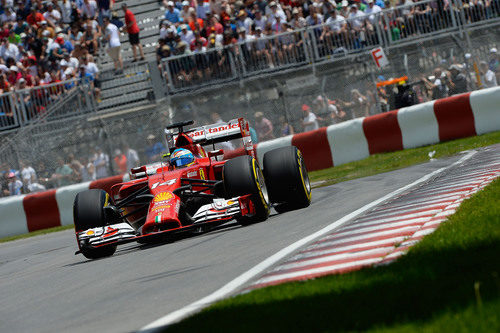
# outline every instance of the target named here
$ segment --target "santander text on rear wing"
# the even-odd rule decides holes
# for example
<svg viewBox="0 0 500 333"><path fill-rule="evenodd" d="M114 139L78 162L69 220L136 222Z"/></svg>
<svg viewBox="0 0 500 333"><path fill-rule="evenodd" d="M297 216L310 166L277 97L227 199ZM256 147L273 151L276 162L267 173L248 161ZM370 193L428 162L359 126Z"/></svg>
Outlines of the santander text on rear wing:
<svg viewBox="0 0 500 333"><path fill-rule="evenodd" d="M198 143L202 145L206 145L211 144L237 139L242 137L242 133L240 129L240 124L238 119L233 119L226 123L219 123L200 127L192 129L186 132L193 140L194 143ZM242 119L245 123L247 122Z"/></svg>
<svg viewBox="0 0 500 333"><path fill-rule="evenodd" d="M190 137L194 144L207 145L211 145L236 139L242 138L243 146L250 155L254 156L253 144L251 140L248 122L243 118L236 119L233 119L227 122L222 122L215 124L208 125L195 128L184 131L184 133ZM168 130L165 131L167 138L168 147L174 147L180 133L173 133Z"/></svg>

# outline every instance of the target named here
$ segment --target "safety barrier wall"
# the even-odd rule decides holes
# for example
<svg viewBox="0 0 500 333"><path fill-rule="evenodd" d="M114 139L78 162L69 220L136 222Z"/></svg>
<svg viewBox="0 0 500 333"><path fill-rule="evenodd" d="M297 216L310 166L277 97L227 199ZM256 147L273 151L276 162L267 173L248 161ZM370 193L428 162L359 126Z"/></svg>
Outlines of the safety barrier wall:
<svg viewBox="0 0 500 333"><path fill-rule="evenodd" d="M316 130L264 142L256 145L257 156L260 161L266 152L276 148L294 145L302 151L309 171L318 170L362 159L374 154L412 148L465 137L473 136L500 130L500 87L496 87L455 96L368 117L356 119ZM57 226L71 225L73 221L73 202L77 193L87 189L98 188L109 190L113 184L128 180L128 175L121 175L90 182L73 185L45 192L0 199L0 238ZM225 159L243 154L243 149L226 153Z"/></svg>
<svg viewBox="0 0 500 333"><path fill-rule="evenodd" d="M494 131L500 130L500 87L492 88L454 96L376 115L352 120L330 126L313 131L273 140L257 145L257 154L260 160L266 152L279 147L293 145L297 146L303 153L307 167L309 171L318 170L362 159L374 154L418 147L455 139L483 134Z"/></svg>

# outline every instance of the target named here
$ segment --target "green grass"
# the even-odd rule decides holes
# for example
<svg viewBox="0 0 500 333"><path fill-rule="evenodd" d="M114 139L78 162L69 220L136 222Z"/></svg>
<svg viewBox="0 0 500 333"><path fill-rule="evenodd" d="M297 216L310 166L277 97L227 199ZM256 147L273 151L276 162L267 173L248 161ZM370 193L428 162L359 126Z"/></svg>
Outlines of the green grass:
<svg viewBox="0 0 500 333"><path fill-rule="evenodd" d="M322 182L316 186L324 186L357 178L365 177L406 167L426 162L430 159L428 155L432 150L436 152L433 158L440 158L454 155L462 151L490 145L500 142L500 131L472 137L436 144L429 146L388 153L372 155L364 160L357 161L322 170L311 172L309 174L311 182Z"/></svg>
<svg viewBox="0 0 500 333"><path fill-rule="evenodd" d="M36 231L29 233L18 235L1 238L0 239L0 243L7 242L15 240L27 238L45 234L71 229L75 228L74 227L73 225L68 225L66 226L62 226L45 229Z"/></svg>
<svg viewBox="0 0 500 333"><path fill-rule="evenodd" d="M261 289L221 301L198 314L170 327L167 331L192 332L201 331L234 332L281 331L323 332L331 331L416 332L500 332L500 179L463 203L456 213L435 232L410 249L409 253L390 265L369 268L342 275L334 275L303 282L295 282Z"/></svg>

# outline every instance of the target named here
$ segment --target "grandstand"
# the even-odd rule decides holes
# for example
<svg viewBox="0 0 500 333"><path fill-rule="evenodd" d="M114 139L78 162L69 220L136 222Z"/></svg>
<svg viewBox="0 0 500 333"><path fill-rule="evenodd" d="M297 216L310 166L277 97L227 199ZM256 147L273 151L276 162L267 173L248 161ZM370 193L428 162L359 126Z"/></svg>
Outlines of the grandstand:
<svg viewBox="0 0 500 333"><path fill-rule="evenodd" d="M467 81L467 90L484 88L473 64L490 60L490 53L500 45L500 12L496 1L489 9L477 8L473 10L455 7L451 12L435 11L433 15L408 17L403 13L425 5L432 5L434 0L425 0L407 6L387 9L376 14L367 35L354 30L337 35L332 34L328 23L268 34L260 39L236 40L197 52L166 57L157 65L155 49L159 36L158 27L166 12L157 1L128 0L127 5L137 18L146 61L132 62L132 51L125 32L121 36L125 72L117 74L102 42L96 61L100 70L101 94L95 98L88 85L75 81L43 85L30 91L38 108L33 109L32 104L18 103L27 92L18 91L2 95L0 102L7 113L12 104L17 123L1 123L3 138L0 161L16 168L21 159L28 160L39 171L54 170L57 157L77 152L85 160L98 145L111 157L126 142L138 152L142 162L147 163L147 137L154 136L161 141L163 126L168 122L193 119L199 124L212 122L215 111L224 121L242 115L252 122L256 111L262 112L275 126L275 136L283 135L279 128L284 120L298 131L302 130L302 107L309 105L320 118L320 125L325 126L342 120L332 118L330 110L343 108L347 115L343 120L389 110L392 104L376 86L377 81L406 75L418 93L418 103L432 98L422 80L423 75L430 81L435 68L440 66L445 73L453 65L458 66ZM389 59L389 66L377 69L368 51L379 46L383 47ZM351 106L352 91L357 91L363 102L358 108ZM122 1L116 1L115 8L119 18L123 20ZM319 107L318 100L328 101L330 107ZM241 29L225 28L242 37ZM44 111L32 114L43 117L28 116L27 110Z"/></svg>
<svg viewBox="0 0 500 333"><path fill-rule="evenodd" d="M140 39L144 50L146 61L137 63L130 63L133 59L131 46L128 40L128 36L126 32L120 33L120 40L125 68L123 74L119 75L114 75L113 63L105 51L105 45L101 46L99 53L98 64L101 70L102 90L102 101L98 103L98 112L105 113L111 113L123 111L138 111L150 108L152 100L151 94L153 90L150 78L148 61L155 61L154 53L158 38L158 28L160 20L164 17L164 8L160 6L158 0L131 0L129 1L117 0L114 5L114 10L118 15L118 17L123 23L124 19L124 14L121 8L121 3L127 3L128 8L134 13L138 25L140 29Z"/></svg>

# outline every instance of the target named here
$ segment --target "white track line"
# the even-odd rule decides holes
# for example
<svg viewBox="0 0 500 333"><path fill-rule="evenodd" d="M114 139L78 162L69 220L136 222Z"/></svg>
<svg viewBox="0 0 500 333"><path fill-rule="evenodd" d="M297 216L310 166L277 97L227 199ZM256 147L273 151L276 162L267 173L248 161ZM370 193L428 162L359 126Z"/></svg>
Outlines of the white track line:
<svg viewBox="0 0 500 333"><path fill-rule="evenodd" d="M227 296L264 271L281 260L305 245L337 228L374 207L388 200L393 198L415 186L424 182L441 173L447 169L464 162L477 153L477 151L470 151L459 160L449 166L441 168L419 179L412 183L390 193L385 196L374 201L345 216L320 230L298 241L279 251L239 276L211 294L180 309L170 313L143 327L137 332L154 332L167 326L177 322L190 315L199 311L217 301Z"/></svg>

